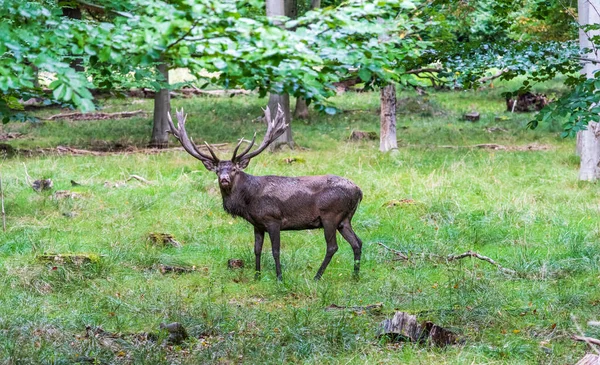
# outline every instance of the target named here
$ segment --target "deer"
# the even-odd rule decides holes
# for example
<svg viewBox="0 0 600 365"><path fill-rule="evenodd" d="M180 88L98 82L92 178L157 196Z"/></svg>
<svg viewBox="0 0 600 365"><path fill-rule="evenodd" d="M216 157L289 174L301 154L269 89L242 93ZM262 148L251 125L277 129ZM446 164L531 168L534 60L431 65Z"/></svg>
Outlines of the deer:
<svg viewBox="0 0 600 365"><path fill-rule="evenodd" d="M167 118L170 131L181 144L186 152L203 163L205 168L217 175L224 210L234 217L242 217L254 227L255 279L259 279L261 274L261 257L265 233L268 233L271 243L277 280L282 282L282 271L280 261L280 231L323 229L327 247L325 257L315 276L315 281L320 279L338 248L336 237L336 230L351 245L354 256L354 278L359 278L362 242L353 230L351 221L363 197L361 189L348 179L333 175L289 177L283 176L253 176L242 171L249 165L249 161L260 154L288 128L283 111L280 106L272 119L268 105L264 112L267 129L263 141L255 150L251 152L256 140L256 133L246 148L238 154L243 138L237 143L230 160L220 160L209 144L204 142L209 154L203 153L187 134L185 127L187 114L176 109L177 128L169 113Z"/></svg>

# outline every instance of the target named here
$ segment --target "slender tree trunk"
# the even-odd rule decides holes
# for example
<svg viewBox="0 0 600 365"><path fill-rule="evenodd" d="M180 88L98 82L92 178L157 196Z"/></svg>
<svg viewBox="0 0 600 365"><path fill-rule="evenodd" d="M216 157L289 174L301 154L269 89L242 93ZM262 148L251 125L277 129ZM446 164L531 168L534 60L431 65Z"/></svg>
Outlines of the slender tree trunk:
<svg viewBox="0 0 600 365"><path fill-rule="evenodd" d="M294 117L297 119L303 119L305 120L309 118L309 112L308 107L306 101L303 97L297 97L296 99L296 103L294 113Z"/></svg>
<svg viewBox="0 0 600 365"><path fill-rule="evenodd" d="M296 102L294 113L294 117L298 119L305 119L303 120L309 119L309 113L308 106L305 99L302 97L297 97ZM311 10L316 9L320 7L320 0L311 0ZM297 3L296 8L297 10ZM293 1L296 2L296 0Z"/></svg>
<svg viewBox="0 0 600 365"><path fill-rule="evenodd" d="M268 106L272 112L273 116L279 105L283 110L285 115L285 119L288 124L291 119L290 112L290 98L288 94L271 94L269 100ZM270 151L274 151L285 145L289 146L292 150L295 146L295 144L293 140L291 127L288 127L285 132L270 145L269 148Z"/></svg>
<svg viewBox="0 0 600 365"><path fill-rule="evenodd" d="M71 5L68 7L63 7L62 12L63 16L71 19L82 20L82 13L80 8L76 4L74 7L70 7ZM81 57L73 57L70 63L70 67L74 69L78 72L83 72L84 70Z"/></svg>
<svg viewBox="0 0 600 365"><path fill-rule="evenodd" d="M291 127L291 117L289 95L287 94L271 94L269 100L269 107L272 111L277 110L279 104L285 113L285 120L288 125L288 127L284 133L280 136L270 145L269 150L274 151L284 145L288 145L292 150L295 144L294 144ZM281 16L289 16L297 12L296 0L266 0L266 13L268 17Z"/></svg>
<svg viewBox="0 0 600 365"><path fill-rule="evenodd" d="M394 84L389 84L381 89L380 101L381 105L380 126L380 151L385 152L395 149L397 149L396 126L396 90Z"/></svg>
<svg viewBox="0 0 600 365"><path fill-rule="evenodd" d="M579 176L580 180L594 181L600 178L600 124L596 122L589 122L587 129L578 133L577 144L577 151L581 158ZM600 23L600 16L597 9L589 3L592 1L599 7L598 0L578 0L579 25L594 24ZM580 29L579 35L580 47L594 49L594 45L589 37L600 35L600 31L588 31L587 34ZM594 78L594 72L600 68L600 65L593 63L586 63L581 71L589 78ZM597 54L591 54L589 58L596 58Z"/></svg>
<svg viewBox="0 0 600 365"><path fill-rule="evenodd" d="M152 135L149 145L150 148L168 148L168 117L167 115L170 111L170 90L168 89L161 89L155 93L154 102L154 115ZM167 84L169 83L168 68L168 64L162 63L157 66L157 71L161 74Z"/></svg>

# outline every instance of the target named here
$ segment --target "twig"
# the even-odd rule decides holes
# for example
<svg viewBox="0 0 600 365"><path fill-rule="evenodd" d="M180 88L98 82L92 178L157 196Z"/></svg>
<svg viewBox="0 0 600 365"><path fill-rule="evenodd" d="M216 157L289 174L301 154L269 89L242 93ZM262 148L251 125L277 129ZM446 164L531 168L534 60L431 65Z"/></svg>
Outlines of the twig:
<svg viewBox="0 0 600 365"><path fill-rule="evenodd" d="M1 208L2 220L3 228L3 232L6 232L6 216L4 204L4 196L2 182L2 177L0 173L0 192Z"/></svg>
<svg viewBox="0 0 600 365"><path fill-rule="evenodd" d="M590 337L574 335L572 335L571 338L576 341L589 343L587 344L592 345L600 346L600 340Z"/></svg>
<svg viewBox="0 0 600 365"><path fill-rule="evenodd" d="M375 242L379 245L392 252L396 254L400 259L406 260L410 259L405 254L398 250L391 248L380 242Z"/></svg>
<svg viewBox="0 0 600 365"><path fill-rule="evenodd" d="M145 112L142 110L135 110L137 111L126 112L104 113L65 113L53 115L47 118L41 118L39 119L49 120L66 119L68 118L79 117L79 120L109 119L116 118L131 117Z"/></svg>
<svg viewBox="0 0 600 365"><path fill-rule="evenodd" d="M596 352L596 354L600 356L600 352L596 347L591 345L593 345L600 346L600 340L593 338L585 336L584 332L583 331L579 325L577 321L577 319L572 313L571 315L571 319L580 335L581 336L573 335L572 334L571 338L576 341L586 342L590 347L590 348Z"/></svg>
<svg viewBox="0 0 600 365"><path fill-rule="evenodd" d="M502 266L492 259L486 256L484 256L476 252L472 251L468 251L458 255L450 255L447 257L447 261L452 261L461 259L467 257L474 257L487 262L497 267L500 271L511 274L517 274L516 271Z"/></svg>
<svg viewBox="0 0 600 365"><path fill-rule="evenodd" d="M25 163L23 163L24 168L25 172L25 175L27 184L31 186L32 184L32 180L29 174L28 173Z"/></svg>
<svg viewBox="0 0 600 365"><path fill-rule="evenodd" d="M140 176L131 174L127 181L129 181L133 179L137 180L145 184L152 185L152 182Z"/></svg>

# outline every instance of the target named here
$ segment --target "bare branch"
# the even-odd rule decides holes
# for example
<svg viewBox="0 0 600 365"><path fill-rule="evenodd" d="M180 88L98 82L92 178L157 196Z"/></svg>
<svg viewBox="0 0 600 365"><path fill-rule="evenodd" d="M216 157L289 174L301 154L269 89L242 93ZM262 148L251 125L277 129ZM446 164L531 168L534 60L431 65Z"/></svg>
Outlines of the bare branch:
<svg viewBox="0 0 600 365"><path fill-rule="evenodd" d="M576 341L582 342L586 342L587 343L591 346L591 345L600 346L600 340L590 337L574 335L572 335L571 338Z"/></svg>
<svg viewBox="0 0 600 365"><path fill-rule="evenodd" d="M404 74L411 74L430 73L436 73L442 71L442 69L440 68L417 68L419 69L415 69L404 72Z"/></svg>
<svg viewBox="0 0 600 365"><path fill-rule="evenodd" d="M379 245L392 252L397 255L400 259L407 260L409 259L408 256L401 252L401 251L391 248L380 242L375 242Z"/></svg>
<svg viewBox="0 0 600 365"><path fill-rule="evenodd" d="M447 257L447 261L452 261L461 259L467 257L473 257L487 262L497 267L501 271L510 274L517 274L516 271L502 266L492 259L486 256L484 256L476 252L472 251L468 251L458 255L450 255Z"/></svg>
<svg viewBox="0 0 600 365"><path fill-rule="evenodd" d="M485 83L485 82L493 80L502 76L503 74L508 72L510 70L507 68L505 68L496 73L496 74L484 77L479 78L477 81L480 83Z"/></svg>

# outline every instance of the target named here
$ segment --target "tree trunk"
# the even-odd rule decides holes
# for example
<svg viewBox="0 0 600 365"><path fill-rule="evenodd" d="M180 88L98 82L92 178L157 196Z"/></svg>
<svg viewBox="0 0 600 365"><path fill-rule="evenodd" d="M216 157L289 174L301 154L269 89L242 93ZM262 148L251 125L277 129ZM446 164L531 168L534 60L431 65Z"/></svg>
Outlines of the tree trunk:
<svg viewBox="0 0 600 365"><path fill-rule="evenodd" d="M577 144L577 151L581 158L579 176L580 180L594 181L600 178L600 167L598 166L600 162L600 124L595 122L589 122L587 129L578 133ZM578 7L579 21L580 25L593 24L600 23L600 15L596 9L592 7L589 0L578 0ZM580 29L579 33L580 49L589 48L593 49L593 45L590 37L600 35L600 31L589 31L586 33ZM594 71L600 69L600 65L591 62L584 64L582 71L588 78L594 78ZM596 54L591 54L589 58L596 58Z"/></svg>
<svg viewBox="0 0 600 365"><path fill-rule="evenodd" d="M170 111L170 91L168 88L164 88L155 93L154 102L154 115L152 136L148 146L151 148L168 148L168 135L167 130L169 129L167 115ZM167 85L169 84L168 68L167 64L162 63L157 66L158 71L162 76Z"/></svg>
<svg viewBox="0 0 600 365"><path fill-rule="evenodd" d="M268 106L274 116L279 105L283 109L285 116L285 121L289 124L291 119L290 106L290 98L288 94L271 94L270 96ZM292 135L291 124L283 134L274 141L269 147L269 149L271 152L276 150L285 145L286 145L293 149L295 145Z"/></svg>
<svg viewBox="0 0 600 365"><path fill-rule="evenodd" d="M82 20L82 13L80 8L76 5L73 7L62 7L62 12L63 16L71 19ZM81 57L73 57L70 63L70 67L74 69L78 72L83 72L84 70ZM68 5L71 6L73 5Z"/></svg>
<svg viewBox="0 0 600 365"><path fill-rule="evenodd" d="M297 97L296 99L296 103L294 113L294 117L297 119L303 119L305 120L309 118L309 112L308 107L306 101L303 97Z"/></svg>
<svg viewBox="0 0 600 365"><path fill-rule="evenodd" d="M308 106L305 99L302 97L298 97L296 100L296 104L294 113L294 117L298 119L305 119L303 120L309 119L309 113ZM311 0L311 10L319 8L321 0ZM297 9L297 2L298 1L294 0L296 11ZM294 16L298 16L295 13Z"/></svg>
<svg viewBox="0 0 600 365"><path fill-rule="evenodd" d="M385 152L389 151L393 149L397 149L396 128L396 92L394 84L389 84L381 89L381 94L380 101L381 105L380 124L380 151Z"/></svg>
<svg viewBox="0 0 600 365"><path fill-rule="evenodd" d="M285 115L285 121L288 125L288 127L284 133L280 136L270 145L269 150L274 151L284 145L288 145L292 150L295 144L294 143L291 128L291 117L289 95L287 94L272 94L271 92L268 105L273 112L277 110L278 105L281 105ZM297 4L296 0L266 0L266 13L267 17L282 16L286 16L290 17L297 13ZM279 22L275 22L280 26Z"/></svg>

